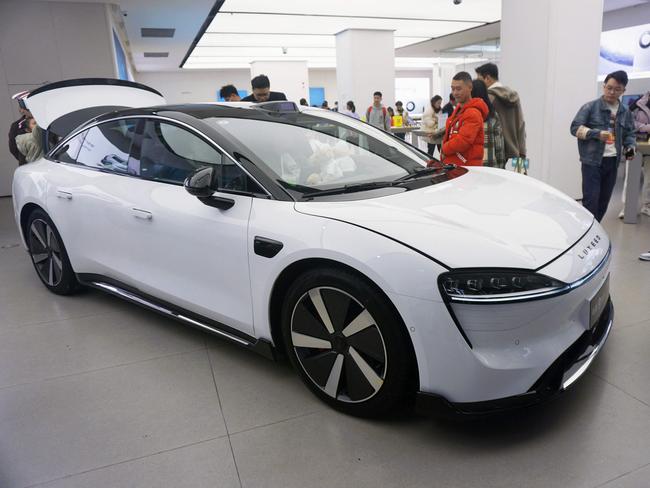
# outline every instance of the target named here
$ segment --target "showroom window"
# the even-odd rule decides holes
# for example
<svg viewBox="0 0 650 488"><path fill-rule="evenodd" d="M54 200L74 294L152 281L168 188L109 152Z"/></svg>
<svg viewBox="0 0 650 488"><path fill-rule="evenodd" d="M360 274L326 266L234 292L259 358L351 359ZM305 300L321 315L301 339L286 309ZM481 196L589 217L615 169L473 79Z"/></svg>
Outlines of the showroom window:
<svg viewBox="0 0 650 488"><path fill-rule="evenodd" d="M218 185L220 190L251 193L262 193L261 189L243 172L241 168L200 137L176 125L155 120L147 120L143 132L140 145L140 170L142 178L170 183L182 184L187 176L192 172L207 165L213 165L218 166Z"/></svg>
<svg viewBox="0 0 650 488"><path fill-rule="evenodd" d="M108 122L94 127L88 130L76 160L78 164L90 167L122 174L138 175L137 168L132 165L129 159L129 154L134 137L137 120L133 119L127 119Z"/></svg>
<svg viewBox="0 0 650 488"><path fill-rule="evenodd" d="M83 141L84 137L86 133L84 132L72 138L68 141L55 152L52 156L53 159L64 163L76 163L76 159Z"/></svg>

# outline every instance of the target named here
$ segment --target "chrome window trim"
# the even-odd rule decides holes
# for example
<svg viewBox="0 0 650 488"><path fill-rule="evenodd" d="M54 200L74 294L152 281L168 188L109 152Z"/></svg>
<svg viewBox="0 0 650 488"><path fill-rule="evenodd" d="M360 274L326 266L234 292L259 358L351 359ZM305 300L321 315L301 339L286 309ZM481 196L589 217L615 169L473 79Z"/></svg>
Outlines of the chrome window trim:
<svg viewBox="0 0 650 488"><path fill-rule="evenodd" d="M559 288L542 292L528 294L511 297L495 297L491 298L488 296L481 298L449 296L450 302L456 304L497 304L518 303L522 302L549 298L565 294L587 283L597 275L609 262L611 255L611 242L607 253L597 266L585 276L573 282Z"/></svg>
<svg viewBox="0 0 650 488"><path fill-rule="evenodd" d="M186 123L172 118L158 115L129 115L127 116L120 116L87 124L77 129L67 136L46 154L46 158L57 163L101 172L101 169L87 166L75 163L68 163L57 160L51 157L55 152L69 141L81 133L89 130L102 124L121 120L134 119L150 119L163 120L180 126L199 136L203 140L228 158L261 188L266 194L268 198L273 199L272 195L266 188L226 151L217 143L210 139L197 129ZM141 179L145 181L156 181L158 180L147 180L138 176L113 172L109 173L115 175ZM173 184L166 182L158 181L160 184ZM220 192L224 194L229 192ZM252 194L251 197L256 198Z"/></svg>

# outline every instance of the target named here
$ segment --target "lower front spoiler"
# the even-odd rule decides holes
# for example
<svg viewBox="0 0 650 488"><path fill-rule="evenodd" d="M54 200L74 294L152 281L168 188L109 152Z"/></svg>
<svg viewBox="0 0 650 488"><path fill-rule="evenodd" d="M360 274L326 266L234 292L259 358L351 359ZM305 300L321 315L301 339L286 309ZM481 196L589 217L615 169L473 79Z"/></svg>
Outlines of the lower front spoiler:
<svg viewBox="0 0 650 488"><path fill-rule="evenodd" d="M595 327L589 331L585 331L542 375L527 392L519 395L486 401L466 403L459 403L451 402L442 396L430 393L418 392L416 400L416 410L424 412L453 413L464 415L483 415L502 412L525 407L544 402L554 398L561 394L581 377L587 370L606 342L613 324L614 308L610 298Z"/></svg>

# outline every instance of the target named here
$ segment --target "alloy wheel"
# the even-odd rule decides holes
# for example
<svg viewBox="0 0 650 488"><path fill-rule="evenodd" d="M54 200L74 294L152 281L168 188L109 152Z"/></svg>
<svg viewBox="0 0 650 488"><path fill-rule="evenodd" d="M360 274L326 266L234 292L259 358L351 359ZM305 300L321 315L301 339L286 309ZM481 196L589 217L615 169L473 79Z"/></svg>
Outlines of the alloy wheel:
<svg viewBox="0 0 650 488"><path fill-rule="evenodd" d="M294 308L291 319L291 339L298 362L312 382L330 397L346 403L356 403L366 401L375 395L382 386L386 376L387 366L387 355L383 336L375 320L367 309L357 300L349 294L339 289L330 287L317 287L310 290L300 297Z"/></svg>
<svg viewBox="0 0 650 488"><path fill-rule="evenodd" d="M63 274L63 264L61 254L61 246L51 226L45 221L41 219L35 219L31 224L29 231L29 248L32 259L38 273L42 280L51 287L57 286L61 281Z"/></svg>

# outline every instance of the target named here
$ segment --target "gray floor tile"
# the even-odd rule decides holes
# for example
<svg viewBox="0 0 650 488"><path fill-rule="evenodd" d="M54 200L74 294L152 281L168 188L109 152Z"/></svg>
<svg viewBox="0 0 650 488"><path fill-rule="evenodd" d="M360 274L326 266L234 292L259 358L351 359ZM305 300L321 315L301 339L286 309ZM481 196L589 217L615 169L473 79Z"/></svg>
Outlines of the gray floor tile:
<svg viewBox="0 0 650 488"><path fill-rule="evenodd" d="M625 225L618 218L621 180L604 223L613 243L611 286L616 309L615 329L591 373L573 390L549 405L479 422L459 423L408 416L383 422L354 419L332 411L313 398L287 364L276 364L95 291L65 298L51 294L41 285L23 248L5 246L19 243L9 198L0 201L0 385L26 381L34 383L0 389L0 488L8 488L53 480L56 487L239 486L223 423L224 415L231 433L235 456L245 487L393 486L508 487L591 487L609 482L606 487L650 487L650 409L631 395L648 402L650 331L650 263L638 262L638 253L650 250L650 218L641 217L637 225ZM200 346L203 339L209 343L210 361L206 350L182 353ZM214 387L210 362L220 393L223 417ZM113 365L175 353L179 354L118 366ZM58 375L73 375L44 381Z"/></svg>
<svg viewBox="0 0 650 488"><path fill-rule="evenodd" d="M453 487L592 487L650 461L650 409L594 376L587 376L576 388L551 404L502 417L468 423L452 423L427 419L408 418L382 422L353 419L330 410L266 427L232 435L231 439L243 486L292 487L316 486L349 487L399 486L404 487L438 486Z"/></svg>
<svg viewBox="0 0 650 488"><path fill-rule="evenodd" d="M0 388L7 386L93 370L197 349L205 347L205 334L154 313L132 305L123 311L107 314L0 330Z"/></svg>
<svg viewBox="0 0 650 488"><path fill-rule="evenodd" d="M288 362L273 362L232 345L216 339L209 339L210 356L225 419L230 433L236 432L306 414L327 408L303 384Z"/></svg>
<svg viewBox="0 0 650 488"><path fill-rule="evenodd" d="M650 319L628 327L614 328L598 360L594 365L593 372L607 381L649 405L650 405Z"/></svg>
<svg viewBox="0 0 650 488"><path fill-rule="evenodd" d="M617 478L605 484L598 487L599 488L647 488L650 484L650 465L646 465L646 466Z"/></svg>
<svg viewBox="0 0 650 488"><path fill-rule="evenodd" d="M26 286L17 285L9 296L0 294L0 330L34 324L107 313L128 309L130 304L106 294L91 290L83 291L79 294L71 296L58 296L48 291L34 275L34 282Z"/></svg>
<svg viewBox="0 0 650 488"><path fill-rule="evenodd" d="M0 390L0 486L4 488L17 487L46 481L224 435L226 431L220 411L207 356L204 350L47 381Z"/></svg>
<svg viewBox="0 0 650 488"><path fill-rule="evenodd" d="M227 488L240 486L228 438L222 438L185 447L139 459L118 464L43 484L38 488L100 488L104 487L123 488Z"/></svg>

